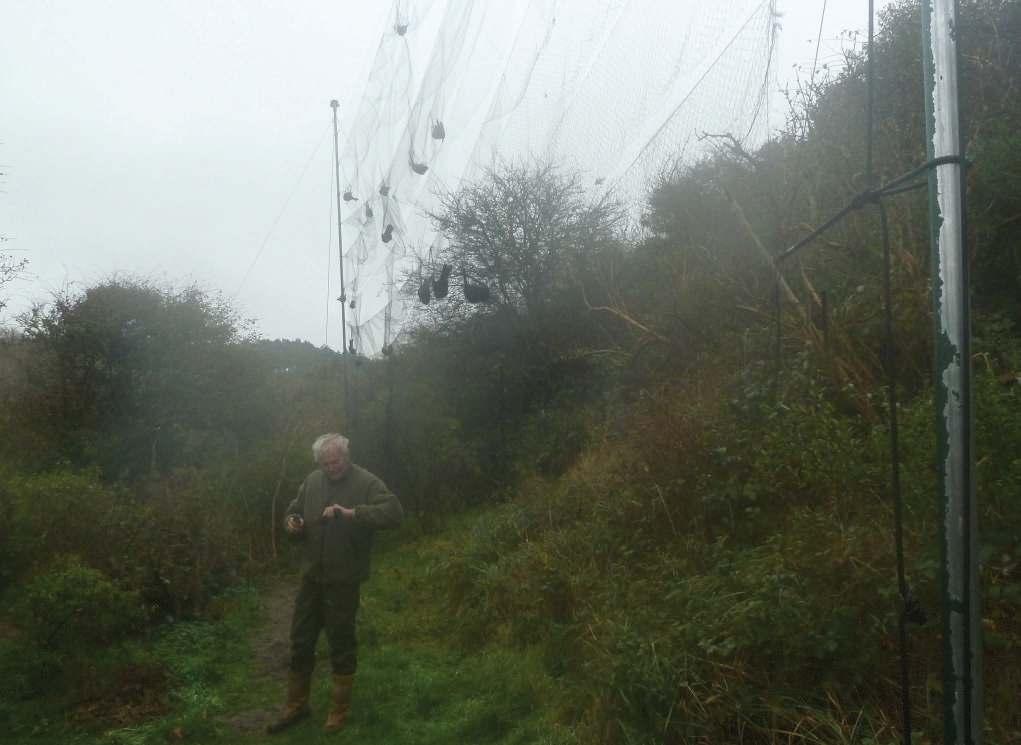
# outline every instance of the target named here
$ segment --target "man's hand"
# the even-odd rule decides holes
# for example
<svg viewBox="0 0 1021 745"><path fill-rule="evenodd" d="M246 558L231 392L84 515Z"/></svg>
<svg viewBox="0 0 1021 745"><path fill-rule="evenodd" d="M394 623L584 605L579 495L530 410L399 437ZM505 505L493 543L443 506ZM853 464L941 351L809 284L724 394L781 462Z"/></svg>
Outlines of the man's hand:
<svg viewBox="0 0 1021 745"><path fill-rule="evenodd" d="M322 518L325 520L329 520L338 518L348 520L353 520L355 515L355 510L353 509L344 507L338 504L334 504L325 508L322 514Z"/></svg>
<svg viewBox="0 0 1021 745"><path fill-rule="evenodd" d="M297 514L292 514L287 516L285 523L285 530L292 535L297 535L303 532L304 526L303 518Z"/></svg>

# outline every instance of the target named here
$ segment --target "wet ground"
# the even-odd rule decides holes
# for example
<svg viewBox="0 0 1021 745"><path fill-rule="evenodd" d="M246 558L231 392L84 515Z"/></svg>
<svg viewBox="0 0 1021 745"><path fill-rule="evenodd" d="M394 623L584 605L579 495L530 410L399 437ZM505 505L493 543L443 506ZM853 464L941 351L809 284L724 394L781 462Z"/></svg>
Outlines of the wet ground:
<svg viewBox="0 0 1021 745"><path fill-rule="evenodd" d="M267 724L274 720L282 707L289 657L289 630L293 605L297 590L296 584L280 581L265 595L262 624L251 637L251 651L255 663L253 672L257 679L253 681L253 685L266 680L279 682L281 700L269 702L264 708L243 711L225 717L222 721L241 733L263 732Z"/></svg>

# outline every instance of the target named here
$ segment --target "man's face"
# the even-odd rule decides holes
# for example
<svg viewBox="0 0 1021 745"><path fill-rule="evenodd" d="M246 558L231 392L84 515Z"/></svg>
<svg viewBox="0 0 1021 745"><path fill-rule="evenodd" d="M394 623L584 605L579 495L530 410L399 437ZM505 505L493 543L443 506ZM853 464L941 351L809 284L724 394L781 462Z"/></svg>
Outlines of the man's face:
<svg viewBox="0 0 1021 745"><path fill-rule="evenodd" d="M348 466L347 458L339 448L335 447L331 447L321 451L320 456L319 466L330 480L336 480L342 477L346 471Z"/></svg>

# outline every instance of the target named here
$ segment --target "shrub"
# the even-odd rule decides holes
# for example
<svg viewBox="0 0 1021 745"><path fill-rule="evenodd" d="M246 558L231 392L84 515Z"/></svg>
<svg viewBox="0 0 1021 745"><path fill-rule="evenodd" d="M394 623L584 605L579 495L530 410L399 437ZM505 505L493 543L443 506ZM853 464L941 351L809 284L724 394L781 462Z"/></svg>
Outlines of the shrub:
<svg viewBox="0 0 1021 745"><path fill-rule="evenodd" d="M212 596L238 579L238 568L245 558L237 525L243 519L241 510L227 506L219 485L208 473L190 469L181 469L153 489L148 501L149 519L144 527L148 543L142 556L146 569L143 590L148 600L164 614L176 618L193 616L201 613Z"/></svg>
<svg viewBox="0 0 1021 745"><path fill-rule="evenodd" d="M9 540L0 551L5 553L2 580L8 584L60 554L73 554L90 566L97 567L110 576L122 579L138 564L138 529L144 523L143 510L123 490L103 485L95 471L76 472L58 470L38 474L13 477L0 484L5 502L2 517Z"/></svg>
<svg viewBox="0 0 1021 745"><path fill-rule="evenodd" d="M212 473L182 468L159 482L148 485L146 497L101 483L96 472L53 471L0 481L0 496L7 496L0 508L0 534L10 537L0 548L3 568L0 572L0 591L37 572L55 555L72 555L109 578L117 586L139 594L146 601L152 616L177 618L201 613L212 595L237 581L239 565L246 559L240 544L238 524L249 525L241 504L226 504L221 484Z"/></svg>
<svg viewBox="0 0 1021 745"><path fill-rule="evenodd" d="M103 573L86 565L76 556L61 556L54 560L48 570L36 576L25 585L17 605L16 616L34 644L40 648L70 653L81 653L97 646L108 644L138 630L144 622L142 603L137 593L122 590Z"/></svg>

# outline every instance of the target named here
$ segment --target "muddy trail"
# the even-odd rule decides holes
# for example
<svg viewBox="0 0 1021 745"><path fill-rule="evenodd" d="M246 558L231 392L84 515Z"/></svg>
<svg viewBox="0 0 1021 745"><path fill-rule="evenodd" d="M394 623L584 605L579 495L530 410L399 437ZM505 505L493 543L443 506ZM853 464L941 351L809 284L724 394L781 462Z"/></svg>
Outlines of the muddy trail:
<svg viewBox="0 0 1021 745"><path fill-rule="evenodd" d="M279 579L269 586L263 597L261 617L250 638L250 652L253 662L252 669L253 685L267 682L280 683L281 693L287 672L289 659L289 630L293 606L297 591L297 584ZM266 700L265 706L236 713L224 717L220 720L240 734L264 733L266 725L276 717L282 704L282 700Z"/></svg>

